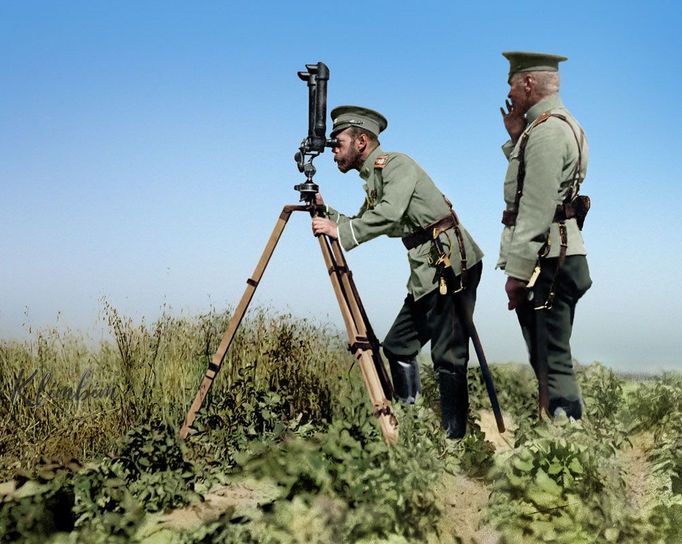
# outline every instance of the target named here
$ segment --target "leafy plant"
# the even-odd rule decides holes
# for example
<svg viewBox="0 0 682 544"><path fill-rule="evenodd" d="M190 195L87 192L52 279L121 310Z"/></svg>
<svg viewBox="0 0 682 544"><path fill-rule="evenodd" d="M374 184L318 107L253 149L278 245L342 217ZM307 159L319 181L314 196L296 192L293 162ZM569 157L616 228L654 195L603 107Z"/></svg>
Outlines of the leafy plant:
<svg viewBox="0 0 682 544"><path fill-rule="evenodd" d="M382 538L392 534L400 534L414 538L420 538L432 531L438 514L433 488L444 463L434 455L433 441L413 431L418 427L408 424L401 428L404 443L391 448L381 441L375 422L362 403L349 403L344 406L348 417L336 419L324 433L308 439L293 437L278 445L265 444L257 451L240 462L244 473L276 481L280 487L282 499L274 504L271 523L283 530L283 520L296 520L294 513L303 509L318 512L315 516L330 521L318 511L320 497L327 497L327 504L335 504L331 534L342 536L341 541L356 541L363 538ZM287 529L293 532L295 524Z"/></svg>
<svg viewBox="0 0 682 544"><path fill-rule="evenodd" d="M606 445L587 422L571 422L564 420L535 428L535 437L528 437L522 446L498 458L492 476L494 487L488 517L502 532L509 541L579 543L596 542L658 542L660 537L658 528L652 524L646 514L635 511L627 504L625 482L611 443Z"/></svg>
<svg viewBox="0 0 682 544"><path fill-rule="evenodd" d="M628 409L633 420L633 430L650 429L659 432L668 426L679 421L682 416L682 396L680 392L682 388L682 375L666 374L652 380L640 383L628 397Z"/></svg>
<svg viewBox="0 0 682 544"><path fill-rule="evenodd" d="M75 476L73 481L74 497L73 513L76 517L75 527L80 531L87 541L98 542L117 541L126 543L134 534L143 518L144 510L127 487L125 467L115 460L105 458L101 463L87 468Z"/></svg>
<svg viewBox="0 0 682 544"><path fill-rule="evenodd" d="M582 391L586 413L586 417L590 418L596 425L612 425L617 418L624 405L623 380L616 375L614 371L597 363L581 368L577 375Z"/></svg>
<svg viewBox="0 0 682 544"><path fill-rule="evenodd" d="M615 450L629 442L629 430L623 419L625 400L623 385L624 381L612 370L597 363L585 367L580 367L577 377L581 386L585 409L584 417L592 423L592 431L600 438L602 442L610 444Z"/></svg>
<svg viewBox="0 0 682 544"><path fill-rule="evenodd" d="M59 532L67 532L73 529L75 520L72 510L74 499L73 489L70 483L68 471L60 470L55 473L48 479L42 478L30 479L23 477L19 477L16 482L16 489L8 495L3 496L0 505L0 540L7 542L15 541L34 542L38 543L43 542L49 535Z"/></svg>
<svg viewBox="0 0 682 544"><path fill-rule="evenodd" d="M682 420L678 420L676 424L671 424L669 428L659 434L649 457L653 464L654 471L664 476L669 483L663 491L671 493L678 496L682 499Z"/></svg>
<svg viewBox="0 0 682 544"><path fill-rule="evenodd" d="M139 425L129 431L121 442L115 463L121 465L123 477L128 484L128 488L132 494L149 512L153 512L173 507L178 507L200 498L193 488L198 476L199 467L186 460L186 445L177 438L177 431L161 420L152 420L150 423Z"/></svg>

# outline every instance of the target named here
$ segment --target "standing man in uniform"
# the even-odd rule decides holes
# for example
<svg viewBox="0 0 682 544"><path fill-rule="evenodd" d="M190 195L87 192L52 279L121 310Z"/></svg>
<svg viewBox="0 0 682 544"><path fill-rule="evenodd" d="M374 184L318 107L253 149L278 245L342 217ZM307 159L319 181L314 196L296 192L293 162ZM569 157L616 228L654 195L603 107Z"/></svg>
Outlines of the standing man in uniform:
<svg viewBox="0 0 682 544"><path fill-rule="evenodd" d="M501 147L509 162L504 184L505 209L502 221L505 226L502 235L498 265L507 275L505 288L510 310L515 310L529 351L531 364L539 380L540 408L554 417L562 413L578 420L582 414L581 398L572 363L570 340L576 303L591 286L591 282L581 230L590 199L578 194L588 164L588 145L582 128L564 105L559 95L559 65L566 57L540 53L504 52L510 64L508 83L510 87L505 109L500 108L510 139Z"/></svg>
<svg viewBox="0 0 682 544"><path fill-rule="evenodd" d="M460 438L465 435L468 410L467 368L469 336L456 311L456 307L470 320L473 314L477 290L482 268L482 252L459 221L449 202L427 174L415 161L405 154L382 151L377 136L388 126L385 117L376 111L356 106L340 106L331 111L333 125L331 136L339 141L333 149L334 159L341 173L356 169L365 183L366 199L356 216L348 217L326 205L326 217L313 218L313 232L317 235L324 234L337 239L346 252L378 236L400 237L408 251L407 255L410 268L407 297L383 344L384 353L389 361L396 399L405 403L414 403L421 387L416 357L422 346L431 340L431 354L439 387L443 426L449 438ZM323 205L322 197L318 195L317 204Z"/></svg>

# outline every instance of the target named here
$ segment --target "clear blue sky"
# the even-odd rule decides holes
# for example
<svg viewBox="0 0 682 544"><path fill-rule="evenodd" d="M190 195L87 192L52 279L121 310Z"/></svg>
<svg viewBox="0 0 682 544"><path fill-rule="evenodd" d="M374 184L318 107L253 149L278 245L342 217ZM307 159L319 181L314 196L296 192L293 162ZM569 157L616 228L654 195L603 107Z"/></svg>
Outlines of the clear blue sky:
<svg viewBox="0 0 682 544"><path fill-rule="evenodd" d="M444 2L215 2L94 1L46 2L0 0L0 338L23 337L27 331L57 325L97 336L102 296L134 319L155 320L165 303L172 312L189 314L236 305L283 205L298 200L292 186L302 180L291 157L307 130L307 88L295 75L307 63L323 61L330 66L329 105L360 104L382 111L390 121L381 146L413 155L454 203L462 219L486 254L476 318L490 361L525 361L525 349L514 315L506 310L503 273L494 270L501 228L502 182L506 165L500 146L506 138L499 111L507 92L505 50L540 50L569 56L562 66L562 99L587 129L592 160L583 190L594 199L585 234L594 286L578 306L573 355L582 363L598 360L617 368L633 370L682 369L680 266L681 137L682 11L676 2ZM253 302L342 326L333 293L306 215L293 216ZM403 301L409 267L400 241L382 238L355 249L347 255L375 330L383 337ZM327 201L351 214L364 199L356 173L339 174L328 152L317 159L317 180Z"/></svg>

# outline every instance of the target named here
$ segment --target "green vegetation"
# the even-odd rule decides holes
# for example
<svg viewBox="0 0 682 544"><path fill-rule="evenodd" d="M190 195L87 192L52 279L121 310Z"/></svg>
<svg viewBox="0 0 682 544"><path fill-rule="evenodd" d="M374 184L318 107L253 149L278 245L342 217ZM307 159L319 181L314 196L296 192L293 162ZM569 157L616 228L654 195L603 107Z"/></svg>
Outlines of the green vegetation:
<svg viewBox="0 0 682 544"><path fill-rule="evenodd" d="M213 311L191 319L165 316L153 324L134 324L105 303L104 314L114 339L93 347L73 332L42 331L26 342L0 342L0 483L0 541L51 542L394 542L558 542L682 542L682 377L674 373L646 380L629 380L598 364L578 369L586 405L584 420L537 421L534 380L527 365L493 365L492 369L509 430L502 438L495 430L478 368L470 371L472 418L469 434L459 442L447 441L439 428L436 385L426 359L422 368L424 394L414 407L395 406L400 423L400 444L387 448L369 409L360 376L340 334L323 326L259 309L242 325L193 432L185 443L176 438L179 427L230 317Z"/></svg>

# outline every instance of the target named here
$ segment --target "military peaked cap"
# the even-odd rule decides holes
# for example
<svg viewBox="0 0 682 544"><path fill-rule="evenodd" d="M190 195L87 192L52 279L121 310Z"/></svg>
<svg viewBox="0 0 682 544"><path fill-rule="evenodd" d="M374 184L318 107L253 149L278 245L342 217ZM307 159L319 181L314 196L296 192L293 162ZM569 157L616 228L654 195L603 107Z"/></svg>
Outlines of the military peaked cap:
<svg viewBox="0 0 682 544"><path fill-rule="evenodd" d="M367 108L356 106L347 105L334 108L331 112L331 116L333 124L331 135L332 136L350 127L356 127L364 129L377 136L386 128L388 123L385 117L378 112Z"/></svg>
<svg viewBox="0 0 682 544"><path fill-rule="evenodd" d="M503 52L502 55L509 60L510 65L509 74L510 79L514 74L519 72L540 71L550 71L555 72L559 71L559 63L568 59L567 57L551 54L532 52Z"/></svg>

